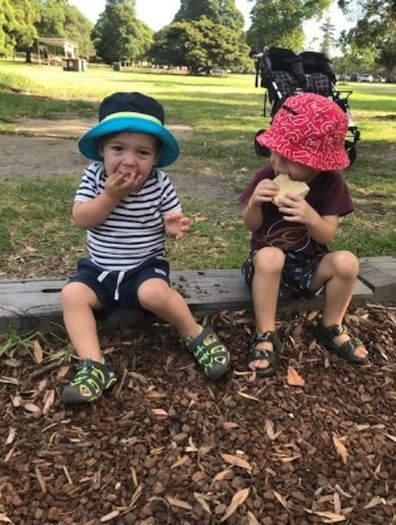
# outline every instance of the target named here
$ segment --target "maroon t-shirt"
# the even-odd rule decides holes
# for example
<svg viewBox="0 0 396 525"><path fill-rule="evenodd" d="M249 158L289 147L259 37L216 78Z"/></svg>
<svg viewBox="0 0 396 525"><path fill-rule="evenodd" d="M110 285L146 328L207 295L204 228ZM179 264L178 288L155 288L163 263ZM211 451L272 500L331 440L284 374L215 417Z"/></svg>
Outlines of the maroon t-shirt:
<svg viewBox="0 0 396 525"><path fill-rule="evenodd" d="M327 252L327 246L319 244L310 237L305 225L298 223L292 223L285 221L277 206L272 203L266 203L262 204L263 220L262 226L252 234L251 249L256 250L266 246L272 246L280 248L284 252L299 252L309 256ZM320 172L309 185L310 190L305 199L321 216L343 216L353 211L354 207L348 189L340 172L331 171L329 172ZM257 172L240 196L240 202L246 205L254 191L256 185L264 179L274 179L275 175L271 166L267 165Z"/></svg>

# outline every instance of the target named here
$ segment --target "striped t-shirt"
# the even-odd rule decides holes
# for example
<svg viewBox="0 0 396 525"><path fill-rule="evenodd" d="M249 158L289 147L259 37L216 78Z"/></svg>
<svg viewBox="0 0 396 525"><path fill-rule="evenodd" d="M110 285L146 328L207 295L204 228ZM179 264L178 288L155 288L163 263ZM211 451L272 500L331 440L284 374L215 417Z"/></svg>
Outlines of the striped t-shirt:
<svg viewBox="0 0 396 525"><path fill-rule="evenodd" d="M154 168L143 187L138 194L128 196L120 201L105 221L97 227L87 230L87 247L92 261L106 270L115 271L125 271L136 267L143 262L152 257L165 258L165 232L163 220L163 214L181 210L181 206L171 182L165 173L158 169ZM75 202L84 202L88 201L104 191L107 176L102 162L94 162L86 167L75 197Z"/></svg>

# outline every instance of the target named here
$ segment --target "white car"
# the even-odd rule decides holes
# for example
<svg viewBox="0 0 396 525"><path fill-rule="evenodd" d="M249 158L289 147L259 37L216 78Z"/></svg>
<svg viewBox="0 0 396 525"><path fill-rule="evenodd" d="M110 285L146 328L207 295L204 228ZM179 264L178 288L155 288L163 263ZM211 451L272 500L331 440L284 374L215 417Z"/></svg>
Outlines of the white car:
<svg viewBox="0 0 396 525"><path fill-rule="evenodd" d="M373 75L369 74L361 74L363 75L359 75L358 80L361 82L368 82L370 83L374 82L374 78Z"/></svg>

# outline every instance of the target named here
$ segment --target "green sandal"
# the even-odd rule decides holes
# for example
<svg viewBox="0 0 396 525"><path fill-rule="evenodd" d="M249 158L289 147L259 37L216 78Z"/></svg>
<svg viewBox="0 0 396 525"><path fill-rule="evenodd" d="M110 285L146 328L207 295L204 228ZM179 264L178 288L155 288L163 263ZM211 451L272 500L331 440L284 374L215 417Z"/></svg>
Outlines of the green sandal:
<svg viewBox="0 0 396 525"><path fill-rule="evenodd" d="M360 339L356 338L352 338L344 343L338 345L334 342L334 338L342 334L349 334L345 326L341 324L339 325L324 326L319 322L317 330L317 340L330 352L353 364L362 364L366 363L368 359L367 356L364 358L355 357L354 350L360 346L364 346Z"/></svg>
<svg viewBox="0 0 396 525"><path fill-rule="evenodd" d="M210 326L205 326L200 333L195 339L190 337L187 338L186 343L187 350L192 354L203 369L205 374L209 379L214 380L218 379L226 372L230 359L230 355L227 349L217 336Z"/></svg>
<svg viewBox="0 0 396 525"><path fill-rule="evenodd" d="M258 332L251 337L248 355L248 365L254 361L259 360L266 360L269 362L269 366L265 368L255 368L254 370L258 376L270 376L274 374L279 367L279 353L281 349L281 344L277 332L271 331L264 332ZM271 342L273 345L273 351L257 348L257 344L263 342Z"/></svg>
<svg viewBox="0 0 396 525"><path fill-rule="evenodd" d="M114 373L110 371L106 365L89 359L81 361L78 366L78 371L71 383L64 388L61 399L65 404L78 404L91 402L96 399L106 390L115 384L117 379Z"/></svg>

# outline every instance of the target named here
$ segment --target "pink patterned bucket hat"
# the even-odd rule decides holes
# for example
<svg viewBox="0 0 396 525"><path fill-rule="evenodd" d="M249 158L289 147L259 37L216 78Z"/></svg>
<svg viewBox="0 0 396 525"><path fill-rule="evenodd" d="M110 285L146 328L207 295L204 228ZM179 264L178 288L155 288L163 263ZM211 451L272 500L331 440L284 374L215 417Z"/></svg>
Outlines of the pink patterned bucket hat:
<svg viewBox="0 0 396 525"><path fill-rule="evenodd" d="M257 137L257 142L289 160L309 166L321 171L346 169L349 165L350 161L345 150L345 139L348 129L348 119L346 115L338 105L330 99L314 93L301 93L287 98L274 117L270 128Z"/></svg>

